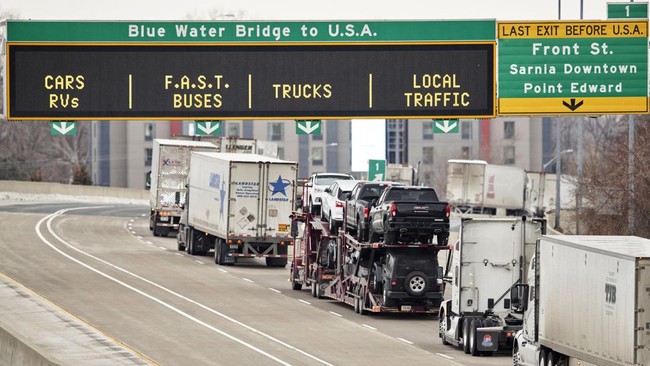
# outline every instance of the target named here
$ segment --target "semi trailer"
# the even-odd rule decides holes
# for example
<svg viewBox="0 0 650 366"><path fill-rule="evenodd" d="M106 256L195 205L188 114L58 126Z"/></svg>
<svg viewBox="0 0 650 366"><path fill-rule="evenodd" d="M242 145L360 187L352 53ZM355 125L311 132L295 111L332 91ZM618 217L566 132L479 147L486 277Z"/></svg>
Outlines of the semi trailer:
<svg viewBox="0 0 650 366"><path fill-rule="evenodd" d="M172 231L177 231L179 227L182 207L185 202L186 188L190 167L190 156L193 151L217 151L218 147L209 142L162 139L154 139L153 144L151 165L152 169L149 178L150 223L148 228L153 231L153 236L166 236Z"/></svg>
<svg viewBox="0 0 650 366"><path fill-rule="evenodd" d="M192 168L190 172L187 203L184 208L187 212L187 218L177 239L179 250L187 250L190 255L206 254L214 248L215 264L235 264L239 258L265 258L268 266L284 267L287 262L287 251L292 239L290 235L291 215L294 205L298 164L294 162L253 154L215 153L194 153L191 158Z"/></svg>
<svg viewBox="0 0 650 366"><path fill-rule="evenodd" d="M531 262L526 283L515 286L513 302L518 311L523 315L523 328L516 335L513 350L513 365L542 366L552 365L611 366L636 365L650 365L650 260L650 239L631 236L543 236L537 243L535 256Z"/></svg>

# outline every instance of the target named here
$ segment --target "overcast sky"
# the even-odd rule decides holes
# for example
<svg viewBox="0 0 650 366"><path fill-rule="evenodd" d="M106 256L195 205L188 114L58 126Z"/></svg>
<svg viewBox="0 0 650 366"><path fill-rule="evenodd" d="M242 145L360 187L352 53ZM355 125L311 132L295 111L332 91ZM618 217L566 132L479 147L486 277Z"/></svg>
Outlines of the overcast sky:
<svg viewBox="0 0 650 366"><path fill-rule="evenodd" d="M299 0L110 0L103 1L87 0L3 0L0 4L0 11L15 14L24 19L155 20L181 20L189 18L206 18L212 12L216 11L222 14L232 14L241 19L256 20L342 20L385 19L396 20L419 19L486 19L509 20L553 20L558 18L558 2L562 7L562 19L580 19L580 0L447 0L375 0L371 1L353 0L335 0L321 1ZM606 0L583 0L584 19L606 19Z"/></svg>
<svg viewBox="0 0 650 366"><path fill-rule="evenodd" d="M0 16L4 18L8 15L21 19L92 20L159 20L214 19L219 15L226 19L265 20L399 20L478 19L517 20L558 20L558 7L560 3L562 20L573 20L580 19L581 0L473 0L374 0L370 1L346 0L313 1L305 0L103 0L1 0L0 5ZM382 120L365 120L361 122L355 121L353 131L353 170L367 170L367 159L384 159L384 128ZM583 19L606 19L606 0L583 0Z"/></svg>

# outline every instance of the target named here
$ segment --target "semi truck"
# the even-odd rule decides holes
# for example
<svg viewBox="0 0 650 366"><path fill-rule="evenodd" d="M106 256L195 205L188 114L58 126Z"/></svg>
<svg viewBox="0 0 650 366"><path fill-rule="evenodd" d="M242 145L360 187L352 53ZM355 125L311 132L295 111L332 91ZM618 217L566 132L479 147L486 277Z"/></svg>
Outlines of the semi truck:
<svg viewBox="0 0 650 366"><path fill-rule="evenodd" d="M215 263L235 265L239 258L265 258L267 267L284 267L287 263L288 246L292 244L290 233L291 223L291 215L294 205L298 163L254 154L218 153L193 153L191 157L192 168L190 171L187 203L184 208L187 212L187 220L177 238L179 250L185 249L191 255L204 255L214 248Z"/></svg>
<svg viewBox="0 0 650 366"><path fill-rule="evenodd" d="M510 296L512 286L523 281L537 241L546 231L546 222L542 219L531 219L525 216L521 217L486 218L462 218L459 230L459 239L450 250L445 275L445 284L451 287L451 298L441 304L439 315L439 336L443 344L452 344L475 356L511 349L516 332L522 328L523 321L522 316L513 309Z"/></svg>
<svg viewBox="0 0 650 366"><path fill-rule="evenodd" d="M178 231L182 207L185 202L186 185L190 168L190 158L192 151L217 151L218 147L211 143L199 141L188 141L165 139L154 139L153 144L151 165L152 169L149 176L149 184L150 218L149 229L153 231L153 236L167 236L172 231Z"/></svg>
<svg viewBox="0 0 650 366"><path fill-rule="evenodd" d="M392 313L419 313L436 314L443 298L443 287L442 282L443 268L439 266L438 255L439 251L448 249L447 245L437 245L436 241L423 243L413 241L388 244L383 241L359 241L343 229L334 234L330 231L329 225L308 212L295 212L293 216L292 229L295 240L292 267L290 273L290 281L294 290L301 290L303 285L311 287L311 294L317 298L325 297L351 305L358 314L387 312Z"/></svg>
<svg viewBox="0 0 650 366"><path fill-rule="evenodd" d="M527 282L514 287L513 305L523 314L523 328L516 335L513 350L513 365L571 365L594 366L650 365L650 304L650 239L631 236L543 236L537 243L535 256L530 265Z"/></svg>
<svg viewBox="0 0 650 366"><path fill-rule="evenodd" d="M452 206L456 212L465 213L486 214L504 216L519 216L525 213L526 206L525 201L526 171L520 168L511 166L489 164L481 160L464 160L450 159L447 165L447 186L446 199Z"/></svg>

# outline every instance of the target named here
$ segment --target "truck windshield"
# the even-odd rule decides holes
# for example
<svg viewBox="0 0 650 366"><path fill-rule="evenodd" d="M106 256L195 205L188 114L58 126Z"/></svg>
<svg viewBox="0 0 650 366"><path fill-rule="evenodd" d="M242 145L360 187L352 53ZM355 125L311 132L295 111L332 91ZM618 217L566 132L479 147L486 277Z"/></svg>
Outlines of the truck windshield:
<svg viewBox="0 0 650 366"><path fill-rule="evenodd" d="M437 270L438 263L437 260L437 251L427 248L422 248L419 250L413 250L413 248L394 248L390 250L390 254L396 267L395 269L396 273L401 273L410 272L416 270L424 271L426 274Z"/></svg>
<svg viewBox="0 0 650 366"><path fill-rule="evenodd" d="M325 185L329 186L332 183L337 180L350 180L354 179L350 176L342 175L334 175L332 176L316 176L315 179L315 184L318 185Z"/></svg>

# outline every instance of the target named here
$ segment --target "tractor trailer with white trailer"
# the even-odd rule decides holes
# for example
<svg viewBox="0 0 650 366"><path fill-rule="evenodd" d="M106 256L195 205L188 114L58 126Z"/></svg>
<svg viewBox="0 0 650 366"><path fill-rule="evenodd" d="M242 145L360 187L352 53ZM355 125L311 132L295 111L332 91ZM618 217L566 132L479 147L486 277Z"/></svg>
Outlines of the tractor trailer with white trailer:
<svg viewBox="0 0 650 366"><path fill-rule="evenodd" d="M551 365L574 365L633 366L650 365L650 239L631 236L543 236L538 242L535 255L528 272L528 283L515 286L519 301L514 301L524 318L523 329L516 334L513 350L513 364L530 366Z"/></svg>
<svg viewBox="0 0 650 366"><path fill-rule="evenodd" d="M294 207L298 163L254 154L218 153L193 153L191 159L192 168L190 172L187 205L187 222L178 238L179 249L184 248L191 254L206 254L212 248L215 253L215 264L235 264L238 258L245 257L252 258L256 257L265 258L268 266L284 267L287 262L287 248L292 239L290 235L291 221L290 216Z"/></svg>
<svg viewBox="0 0 650 366"><path fill-rule="evenodd" d="M186 185L190 169L190 158L192 151L217 151L218 147L212 143L199 141L191 141L164 139L154 139L152 153L149 194L150 208L150 228L155 236L167 236L169 232L178 230L182 210L182 206L185 202Z"/></svg>
<svg viewBox="0 0 650 366"><path fill-rule="evenodd" d="M525 212L525 200L526 172L521 168L510 166L488 164L484 161L478 160L462 160L450 159L447 165L447 188L446 199L452 206L456 212L498 215L518 216Z"/></svg>
<svg viewBox="0 0 650 366"><path fill-rule="evenodd" d="M543 219L531 219L525 216L521 217L486 218L462 218L459 230L459 239L451 249L445 276L445 280L451 288L451 297L441 304L439 315L439 336L444 344L451 344L462 347L465 352L474 355L487 354L511 348L515 333L522 328L523 318L511 306L511 290L512 286L523 281L535 248L536 241L545 233L546 223Z"/></svg>

